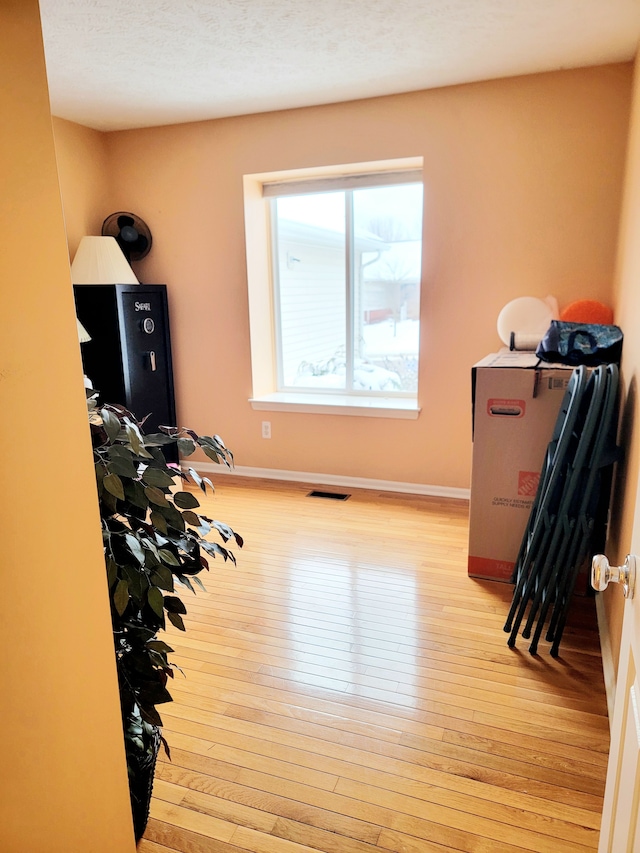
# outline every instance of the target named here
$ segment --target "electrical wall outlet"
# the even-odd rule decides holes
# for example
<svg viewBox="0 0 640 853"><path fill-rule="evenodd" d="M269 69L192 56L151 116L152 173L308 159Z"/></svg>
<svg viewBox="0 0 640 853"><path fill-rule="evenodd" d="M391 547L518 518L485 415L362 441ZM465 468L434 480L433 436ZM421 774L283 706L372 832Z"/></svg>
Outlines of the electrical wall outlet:
<svg viewBox="0 0 640 853"><path fill-rule="evenodd" d="M271 421L262 421L262 439L271 439Z"/></svg>

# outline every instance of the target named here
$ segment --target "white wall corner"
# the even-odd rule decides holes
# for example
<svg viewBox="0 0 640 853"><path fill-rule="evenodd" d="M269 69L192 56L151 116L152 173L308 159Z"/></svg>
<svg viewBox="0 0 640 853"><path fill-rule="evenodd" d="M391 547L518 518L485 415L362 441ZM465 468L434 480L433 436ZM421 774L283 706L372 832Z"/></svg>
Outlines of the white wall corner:
<svg viewBox="0 0 640 853"><path fill-rule="evenodd" d="M614 703L616 688L616 672L613 659L608 622L602 594L596 594L596 610L600 641L602 663L608 711L608 716L610 725L613 718Z"/></svg>

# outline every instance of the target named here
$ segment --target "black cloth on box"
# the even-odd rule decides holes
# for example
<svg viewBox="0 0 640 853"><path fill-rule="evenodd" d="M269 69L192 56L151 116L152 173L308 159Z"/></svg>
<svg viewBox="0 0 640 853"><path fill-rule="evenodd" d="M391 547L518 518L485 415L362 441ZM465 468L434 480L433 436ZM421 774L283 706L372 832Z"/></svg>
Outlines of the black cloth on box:
<svg viewBox="0 0 640 853"><path fill-rule="evenodd" d="M580 365L593 366L620 362L623 340L623 334L620 328L614 325L586 324L558 321L554 320L538 346L535 354L542 360L553 363L562 363L576 366Z"/></svg>

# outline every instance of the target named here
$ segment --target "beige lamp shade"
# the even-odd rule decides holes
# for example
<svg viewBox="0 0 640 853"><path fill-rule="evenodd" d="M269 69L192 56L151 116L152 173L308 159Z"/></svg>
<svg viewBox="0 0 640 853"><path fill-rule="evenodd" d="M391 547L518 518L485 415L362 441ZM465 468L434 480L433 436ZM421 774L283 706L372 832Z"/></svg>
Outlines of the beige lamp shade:
<svg viewBox="0 0 640 853"><path fill-rule="evenodd" d="M72 284L140 284L113 236L84 236L81 240L71 267Z"/></svg>
<svg viewBox="0 0 640 853"><path fill-rule="evenodd" d="M81 343L86 343L92 341L90 336L78 318L76 318L77 322L77 329L79 341Z"/></svg>

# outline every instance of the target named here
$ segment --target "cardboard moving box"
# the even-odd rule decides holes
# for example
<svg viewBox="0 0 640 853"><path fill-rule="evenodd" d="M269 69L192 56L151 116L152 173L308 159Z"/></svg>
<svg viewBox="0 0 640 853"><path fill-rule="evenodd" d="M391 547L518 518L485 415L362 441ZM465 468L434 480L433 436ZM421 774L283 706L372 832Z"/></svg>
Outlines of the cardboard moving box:
<svg viewBox="0 0 640 853"><path fill-rule="evenodd" d="M503 351L486 357L472 368L473 444L468 570L470 576L505 582L510 580L535 496L546 451L573 368L565 365L550 365L539 360L534 353Z"/></svg>

